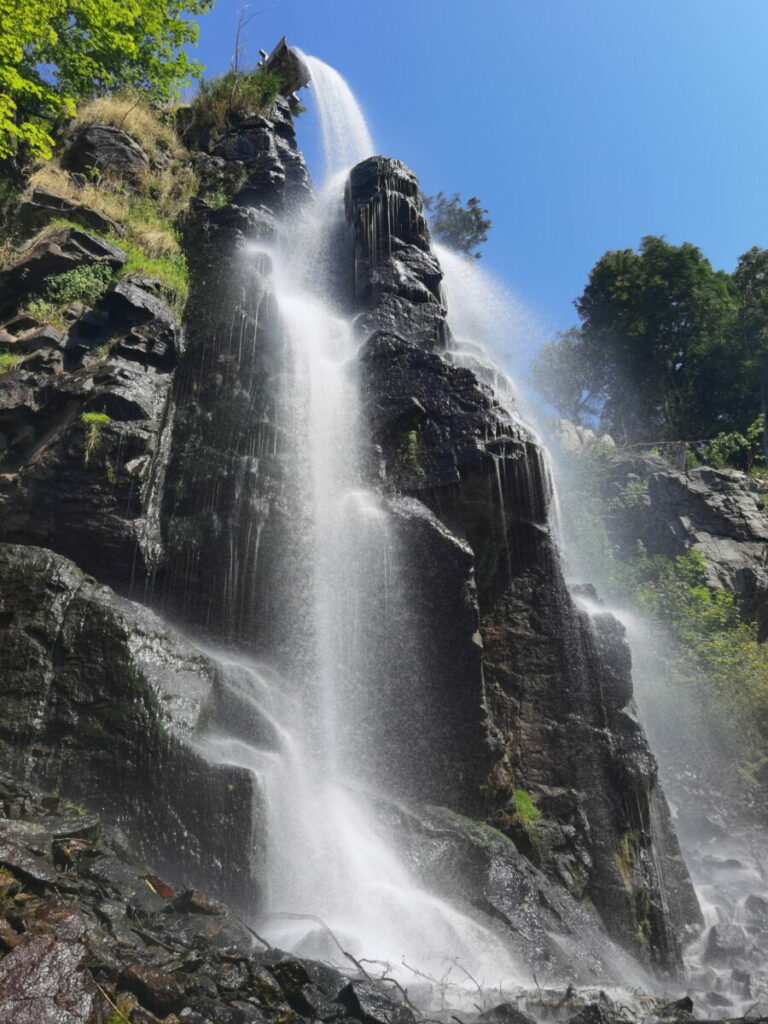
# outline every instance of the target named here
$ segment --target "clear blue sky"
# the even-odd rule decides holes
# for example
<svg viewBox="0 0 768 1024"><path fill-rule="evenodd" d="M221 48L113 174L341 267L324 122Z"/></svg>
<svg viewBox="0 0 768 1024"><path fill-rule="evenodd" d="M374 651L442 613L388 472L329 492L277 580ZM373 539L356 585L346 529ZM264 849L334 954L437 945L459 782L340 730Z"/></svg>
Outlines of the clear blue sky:
<svg viewBox="0 0 768 1024"><path fill-rule="evenodd" d="M253 0L249 12L267 8L253 19L246 33L248 56L256 60L259 46L269 51L280 36L339 69L359 97L380 152L403 159L419 174L424 192L478 194L494 220L484 262L555 331L577 322L571 302L582 291L589 269L606 249L635 247L644 234L664 234L673 244L689 241L700 246L716 267L732 270L739 255L753 245L768 246L768 0L310 0ZM198 55L211 74L227 70L240 0L218 0L212 13L202 18ZM298 121L299 144L311 147L310 113Z"/></svg>

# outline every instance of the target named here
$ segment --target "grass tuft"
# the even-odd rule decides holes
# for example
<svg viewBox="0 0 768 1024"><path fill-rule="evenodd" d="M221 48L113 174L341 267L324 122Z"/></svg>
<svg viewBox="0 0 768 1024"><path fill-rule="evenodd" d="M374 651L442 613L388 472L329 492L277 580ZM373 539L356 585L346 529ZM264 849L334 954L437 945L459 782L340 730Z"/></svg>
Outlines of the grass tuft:
<svg viewBox="0 0 768 1024"><path fill-rule="evenodd" d="M74 129L93 123L102 123L123 130L138 142L150 157L156 157L165 152L178 156L182 154L182 148L172 127L164 122L152 108L138 96L127 93L118 93L94 98L78 108L77 114L73 125Z"/></svg>

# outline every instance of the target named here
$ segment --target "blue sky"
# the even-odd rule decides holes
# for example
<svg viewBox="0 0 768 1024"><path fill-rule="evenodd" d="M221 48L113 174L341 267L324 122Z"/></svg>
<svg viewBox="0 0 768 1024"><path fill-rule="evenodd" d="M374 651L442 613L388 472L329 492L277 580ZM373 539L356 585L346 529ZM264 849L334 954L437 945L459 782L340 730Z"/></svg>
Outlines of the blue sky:
<svg viewBox="0 0 768 1024"><path fill-rule="evenodd" d="M361 101L379 151L406 161L419 175L424 191L479 195L494 221L483 262L538 314L546 331L564 329L577 321L571 302L582 290L592 265L606 249L635 247L644 234L664 234L673 244L689 241L700 246L716 267L732 270L739 255L754 244L768 246L768 1L760 0L385 0L253 0L249 12L257 11L246 32L247 55L256 61L258 48L271 49L280 36L339 69ZM211 74L227 70L240 0L218 0L213 12L202 19L198 55ZM299 144L312 149L311 111L298 121Z"/></svg>

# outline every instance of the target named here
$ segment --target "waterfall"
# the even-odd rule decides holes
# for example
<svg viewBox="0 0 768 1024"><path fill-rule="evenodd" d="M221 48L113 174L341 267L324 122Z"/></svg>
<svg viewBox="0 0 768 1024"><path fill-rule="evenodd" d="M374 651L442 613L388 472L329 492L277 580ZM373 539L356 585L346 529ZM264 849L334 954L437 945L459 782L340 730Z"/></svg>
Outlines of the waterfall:
<svg viewBox="0 0 768 1024"><path fill-rule="evenodd" d="M379 806L388 804L386 778L379 777L381 758L373 748L383 704L374 689L383 664L391 672L404 671L404 638L394 632L393 616L404 619L393 514L370 483L370 454L362 442L356 362L358 344L338 271L351 247L344 219L343 188L349 166L374 150L360 107L340 75L319 60L307 56L324 144L326 174L312 199L288 219L280 241L270 250L275 296L291 378L283 393L279 419L291 437L291 471L301 507L292 543L309 566L311 596L302 611L309 621L295 621L289 631L304 648L296 679L279 679L267 666L220 654L227 679L227 710L213 718L199 743L209 757L248 769L258 779L259 796L254 815L254 844L259 822L267 840L254 854L254 874L263 889L257 929L278 947L348 965L340 950L389 965L387 971L405 979L403 963L435 979L443 978L453 961L469 974L509 987L530 979L483 916L457 906L417 883L399 848L380 822ZM263 259L260 254L244 252L243 259Z"/></svg>
<svg viewBox="0 0 768 1024"><path fill-rule="evenodd" d="M325 167L324 171L326 180L341 172L347 172L353 165L374 154L374 145L363 113L354 95L345 81L337 71L317 58L301 54L311 73L311 88L319 119Z"/></svg>

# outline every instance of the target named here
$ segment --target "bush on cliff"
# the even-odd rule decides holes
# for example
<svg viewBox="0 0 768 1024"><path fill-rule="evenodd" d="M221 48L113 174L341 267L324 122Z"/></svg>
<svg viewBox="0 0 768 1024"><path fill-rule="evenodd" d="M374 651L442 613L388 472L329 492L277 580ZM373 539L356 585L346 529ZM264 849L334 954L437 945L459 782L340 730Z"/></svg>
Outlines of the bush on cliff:
<svg viewBox="0 0 768 1024"><path fill-rule="evenodd" d="M242 116L252 114L269 114L281 88L281 78L270 72L263 69L254 71L231 70L224 75L200 82L198 92L191 105L192 128L217 128L223 130Z"/></svg>

